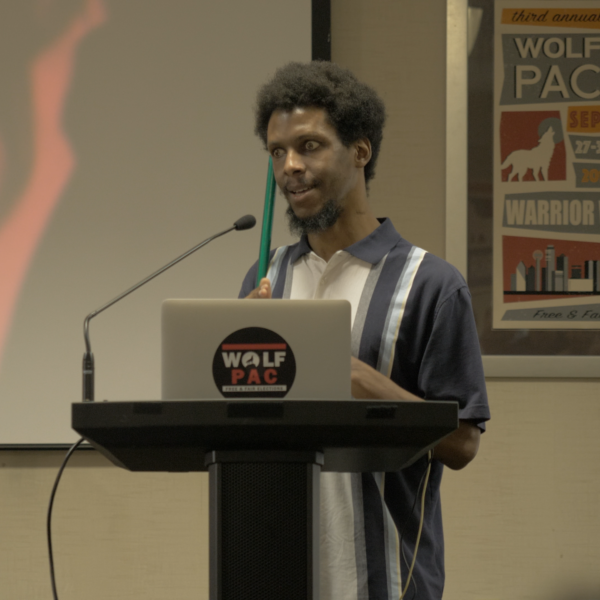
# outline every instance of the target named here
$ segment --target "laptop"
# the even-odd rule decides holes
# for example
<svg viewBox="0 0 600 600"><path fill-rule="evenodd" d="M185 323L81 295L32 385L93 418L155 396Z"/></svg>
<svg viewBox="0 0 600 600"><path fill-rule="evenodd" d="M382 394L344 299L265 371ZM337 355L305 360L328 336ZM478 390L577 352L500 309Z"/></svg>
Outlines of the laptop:
<svg viewBox="0 0 600 600"><path fill-rule="evenodd" d="M351 308L347 300L234 300L170 299L164 301L162 307L162 400L239 398L281 398L301 400L347 400L351 398L350 382Z"/></svg>

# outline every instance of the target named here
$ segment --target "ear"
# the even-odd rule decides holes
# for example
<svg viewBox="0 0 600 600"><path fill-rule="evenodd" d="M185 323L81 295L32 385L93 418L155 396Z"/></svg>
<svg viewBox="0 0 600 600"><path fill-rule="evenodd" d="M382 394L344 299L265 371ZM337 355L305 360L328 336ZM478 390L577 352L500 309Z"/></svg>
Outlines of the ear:
<svg viewBox="0 0 600 600"><path fill-rule="evenodd" d="M356 166L364 168L370 160L372 155L371 144L369 139L365 138L357 140L355 143L354 141L355 155L355 162Z"/></svg>

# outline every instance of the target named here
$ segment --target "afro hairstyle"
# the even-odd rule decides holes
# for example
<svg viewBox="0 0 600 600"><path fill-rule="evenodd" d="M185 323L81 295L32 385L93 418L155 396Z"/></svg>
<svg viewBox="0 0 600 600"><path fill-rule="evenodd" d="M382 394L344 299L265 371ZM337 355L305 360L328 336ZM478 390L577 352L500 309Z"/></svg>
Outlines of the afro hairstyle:
<svg viewBox="0 0 600 600"><path fill-rule="evenodd" d="M348 70L326 61L314 61L309 63L292 62L277 70L273 78L259 89L255 113L255 132L262 140L266 148L268 123L273 112L277 110L290 111L296 108L315 107L325 109L329 121L336 131L342 143L347 146L360 139L368 139L371 144L372 156L364 171L367 184L375 175L375 167L381 144L385 119L385 107L381 99L373 89L362 83Z"/></svg>

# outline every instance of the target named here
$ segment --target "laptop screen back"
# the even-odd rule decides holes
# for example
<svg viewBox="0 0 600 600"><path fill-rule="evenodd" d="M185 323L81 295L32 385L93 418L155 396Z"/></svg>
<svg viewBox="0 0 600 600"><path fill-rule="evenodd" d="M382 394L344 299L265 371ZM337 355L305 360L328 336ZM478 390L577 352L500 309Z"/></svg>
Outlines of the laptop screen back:
<svg viewBox="0 0 600 600"><path fill-rule="evenodd" d="M162 396L163 400L238 398L269 398L350 400L350 361L351 311L349 302L342 300L224 300L172 299L164 301L162 309Z"/></svg>

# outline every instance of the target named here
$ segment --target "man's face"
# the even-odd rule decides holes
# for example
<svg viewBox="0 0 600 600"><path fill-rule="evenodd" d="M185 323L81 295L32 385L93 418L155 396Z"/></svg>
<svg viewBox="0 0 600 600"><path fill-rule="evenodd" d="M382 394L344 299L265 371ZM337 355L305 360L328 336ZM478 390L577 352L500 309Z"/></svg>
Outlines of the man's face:
<svg viewBox="0 0 600 600"><path fill-rule="evenodd" d="M358 170L355 163L355 149L353 145L347 147L342 144L334 128L329 123L324 109L312 108L297 108L291 111L275 111L270 118L267 131L267 147L272 157L276 181L287 200L292 213L290 223L296 230L302 230L302 224L306 225L304 232L308 233L326 229L332 225L351 200L352 194L358 182Z"/></svg>

